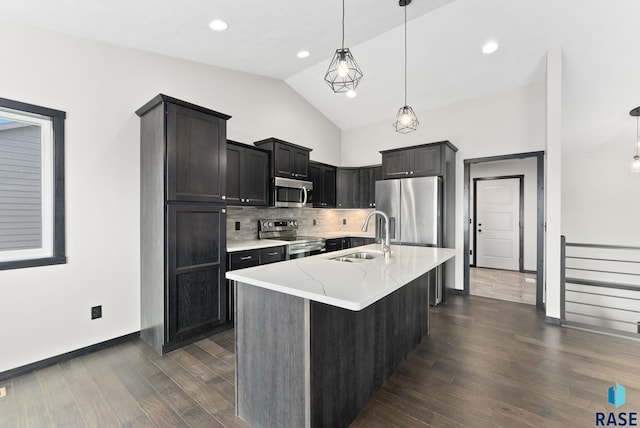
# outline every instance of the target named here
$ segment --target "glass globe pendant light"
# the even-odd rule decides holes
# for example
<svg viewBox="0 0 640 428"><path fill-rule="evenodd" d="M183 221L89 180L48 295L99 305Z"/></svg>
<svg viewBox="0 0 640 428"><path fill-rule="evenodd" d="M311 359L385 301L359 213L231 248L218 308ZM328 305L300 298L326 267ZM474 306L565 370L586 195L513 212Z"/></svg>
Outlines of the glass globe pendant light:
<svg viewBox="0 0 640 428"><path fill-rule="evenodd" d="M326 73L324 79L335 93L342 93L355 90L363 76L363 74L349 49L344 47L344 26L345 4L344 0L342 0L342 44L340 49L337 49Z"/></svg>
<svg viewBox="0 0 640 428"><path fill-rule="evenodd" d="M417 117L411 107L407 105L407 41L406 18L407 14L406 7L410 4L412 0L400 0L399 5L404 8L404 105L399 110L396 116L396 121L392 124L396 132L405 133L411 132L416 130L419 124Z"/></svg>
<svg viewBox="0 0 640 428"><path fill-rule="evenodd" d="M630 115L636 118L637 129L636 130L636 153L633 159L631 167L632 172L640 173L640 107L636 107L630 111Z"/></svg>

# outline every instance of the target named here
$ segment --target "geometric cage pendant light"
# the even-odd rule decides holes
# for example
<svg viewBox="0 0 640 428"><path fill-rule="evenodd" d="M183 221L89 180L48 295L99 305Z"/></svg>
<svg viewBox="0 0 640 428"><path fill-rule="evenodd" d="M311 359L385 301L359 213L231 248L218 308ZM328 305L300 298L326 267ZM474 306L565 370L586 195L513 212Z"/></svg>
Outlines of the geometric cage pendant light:
<svg viewBox="0 0 640 428"><path fill-rule="evenodd" d="M634 117L636 117L636 153L633 159L631 168L633 172L640 173L640 107L635 107L637 108L632 109L629 114Z"/></svg>
<svg viewBox="0 0 640 428"><path fill-rule="evenodd" d="M344 48L344 28L345 2L342 0L342 44L340 49L337 49L326 73L324 79L336 94L355 90L363 76L363 74L353 56L348 48Z"/></svg>
<svg viewBox="0 0 640 428"><path fill-rule="evenodd" d="M404 105L399 110L396 116L396 120L393 124L394 129L398 132L403 133L411 132L416 130L419 124L419 122L412 108L407 105L407 36L406 23L407 15L406 8L411 2L411 0L400 0L399 5L404 8Z"/></svg>

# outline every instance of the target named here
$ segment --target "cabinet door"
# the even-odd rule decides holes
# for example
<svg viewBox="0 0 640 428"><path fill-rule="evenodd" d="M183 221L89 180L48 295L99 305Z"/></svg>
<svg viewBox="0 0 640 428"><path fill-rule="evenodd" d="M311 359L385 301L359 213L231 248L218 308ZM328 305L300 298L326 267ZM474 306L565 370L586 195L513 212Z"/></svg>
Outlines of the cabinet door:
<svg viewBox="0 0 640 428"><path fill-rule="evenodd" d="M373 172L373 168L368 167L360 169L359 178L360 183L359 184L360 189L359 192L359 207L364 208L371 208L374 206L375 198L374 196L375 192L374 185L371 184L376 182L374 182Z"/></svg>
<svg viewBox="0 0 640 428"><path fill-rule="evenodd" d="M275 143L274 146L273 158L274 166L274 172L276 176L285 177L289 178L293 177L293 172L292 168L294 156L294 149L290 146L278 143Z"/></svg>
<svg viewBox="0 0 640 428"><path fill-rule="evenodd" d="M370 207L375 208L376 204L375 185L376 181L382 180L382 166L372 167L372 179L370 183L370 187L369 192L371 200L371 204Z"/></svg>
<svg viewBox="0 0 640 428"><path fill-rule="evenodd" d="M333 238L331 239L327 239L325 240L325 244L326 252L328 252L337 251L342 249L342 238Z"/></svg>
<svg viewBox="0 0 640 428"><path fill-rule="evenodd" d="M166 302L166 343L185 339L202 333L226 320L226 289L224 277L225 267L225 247L226 215L222 206L186 204L169 204L167 208L168 212L167 237L168 254L167 258L168 268L168 292Z"/></svg>
<svg viewBox="0 0 640 428"><path fill-rule="evenodd" d="M260 264L260 254L259 250L248 250L244 251L240 251L234 252L229 254L229 270L234 270L257 266Z"/></svg>
<svg viewBox="0 0 640 428"><path fill-rule="evenodd" d="M286 257L285 246L279 246L277 247L272 247L260 249L260 265L266 264L283 261Z"/></svg>
<svg viewBox="0 0 640 428"><path fill-rule="evenodd" d="M310 176L310 180L313 184L313 189L310 193L309 197L314 207L322 207L324 202L324 168L320 165L314 163L310 163L309 168Z"/></svg>
<svg viewBox="0 0 640 428"><path fill-rule="evenodd" d="M336 167L325 167L323 175L324 189L323 187L324 202L323 206L328 207L336 207Z"/></svg>
<svg viewBox="0 0 640 428"><path fill-rule="evenodd" d="M407 176L411 168L411 158L409 152L404 150L395 152L383 154L383 172L384 178L397 178Z"/></svg>
<svg viewBox="0 0 640 428"><path fill-rule="evenodd" d="M244 148L229 144L227 147L227 161L226 196L227 204L232 205L240 205L241 195L241 189L240 187L242 179L242 170L241 161Z"/></svg>
<svg viewBox="0 0 640 428"><path fill-rule="evenodd" d="M175 201L223 202L226 188L226 120L184 107L167 103L166 130L167 158L167 200Z"/></svg>
<svg viewBox="0 0 640 428"><path fill-rule="evenodd" d="M438 145L436 146L430 146L413 149L409 151L413 164L410 172L410 176L428 176L441 175L442 173L441 151L442 147Z"/></svg>
<svg viewBox="0 0 640 428"><path fill-rule="evenodd" d="M343 169L339 168L337 171L337 183L336 187L337 199L337 208L358 208L359 180L359 169Z"/></svg>
<svg viewBox="0 0 640 428"><path fill-rule="evenodd" d="M309 165L309 151L295 148L293 150L293 160L292 169L293 177L303 179L309 177L309 173L308 169Z"/></svg>
<svg viewBox="0 0 640 428"><path fill-rule="evenodd" d="M268 206L269 174L269 154L265 152L251 149L245 149L244 154L243 161L241 165L242 172L241 183L241 196L244 200L243 205L260 206Z"/></svg>

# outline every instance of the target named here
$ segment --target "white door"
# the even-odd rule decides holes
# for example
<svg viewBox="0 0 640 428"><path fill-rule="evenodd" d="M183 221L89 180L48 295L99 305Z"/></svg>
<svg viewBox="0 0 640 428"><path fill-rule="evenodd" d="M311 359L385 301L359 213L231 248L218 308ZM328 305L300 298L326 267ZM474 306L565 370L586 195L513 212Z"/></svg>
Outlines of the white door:
<svg viewBox="0 0 640 428"><path fill-rule="evenodd" d="M476 188L476 266L480 267L511 270L520 270L520 178L510 178L508 179L478 180Z"/></svg>

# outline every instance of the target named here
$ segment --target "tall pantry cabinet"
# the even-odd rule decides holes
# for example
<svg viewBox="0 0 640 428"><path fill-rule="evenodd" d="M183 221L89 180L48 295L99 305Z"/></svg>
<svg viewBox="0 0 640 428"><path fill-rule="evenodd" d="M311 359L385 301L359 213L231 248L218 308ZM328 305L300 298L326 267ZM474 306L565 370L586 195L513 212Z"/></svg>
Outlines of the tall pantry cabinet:
<svg viewBox="0 0 640 428"><path fill-rule="evenodd" d="M226 203L225 198L226 160L226 122L230 116L170 97L160 94L136 111L141 120L141 337L159 353L165 353L209 333L226 320L226 289L224 280L226 257Z"/></svg>

